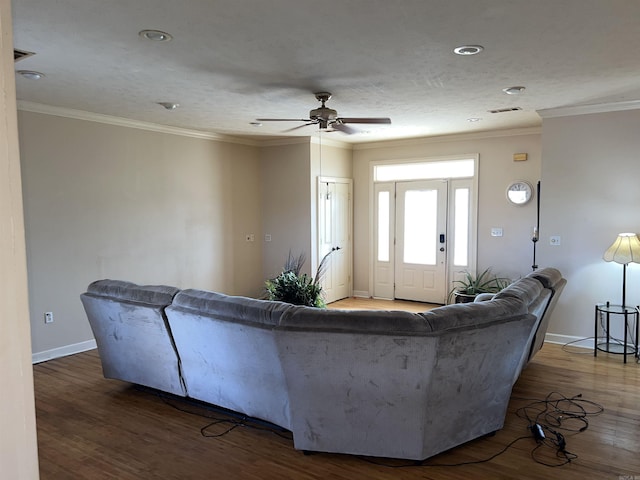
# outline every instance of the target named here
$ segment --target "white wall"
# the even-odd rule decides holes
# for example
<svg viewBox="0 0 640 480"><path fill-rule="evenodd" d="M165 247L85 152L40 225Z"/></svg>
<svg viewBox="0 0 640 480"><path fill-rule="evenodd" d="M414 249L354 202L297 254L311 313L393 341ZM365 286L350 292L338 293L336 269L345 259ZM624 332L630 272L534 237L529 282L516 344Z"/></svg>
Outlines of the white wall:
<svg viewBox="0 0 640 480"><path fill-rule="evenodd" d="M31 358L26 259L17 128L10 1L0 0L0 50L2 54L0 66L0 254L0 284L2 293L0 300L0 425L0 477L17 480L33 480L39 478L38 465L33 380Z"/></svg>
<svg viewBox="0 0 640 480"><path fill-rule="evenodd" d="M479 153L478 238L478 269L490 267L497 275L515 279L532 271L532 249L531 234L536 221L536 204L535 199L525 206L515 206L506 201L506 189L512 180L526 180L535 186L540 177L541 161L540 133L537 129L482 133L480 134L430 138L356 145L354 152L354 256L354 291L370 294L370 244L372 213L370 206L371 198L371 162L392 160L403 161L445 156ZM524 162L513 162L513 153L528 153L528 160ZM490 237L491 227L503 227L503 237ZM539 260L538 265L543 266Z"/></svg>
<svg viewBox="0 0 640 480"><path fill-rule="evenodd" d="M593 337L594 303L610 301L621 304L622 288L622 265L605 262L601 257L620 232L640 232L640 187L640 109L609 113L600 113L543 119L542 143L543 147L541 229L540 253L542 262L560 267L568 282L555 311L549 329L550 333L580 337ZM628 270L627 304L640 304L640 265L630 264ZM549 235L561 235L561 246L549 246Z"/></svg>
<svg viewBox="0 0 640 480"><path fill-rule="evenodd" d="M30 112L20 112L19 119L25 210L33 353L40 353L91 340L93 336L78 297L90 282L102 278L121 279L143 284L166 284L184 288L210 289L230 294L258 295L263 280L254 267L263 263L260 242L245 242L245 233L259 234L261 187L258 149L254 147L142 130ZM44 311L54 312L54 323L45 325L43 319Z"/></svg>

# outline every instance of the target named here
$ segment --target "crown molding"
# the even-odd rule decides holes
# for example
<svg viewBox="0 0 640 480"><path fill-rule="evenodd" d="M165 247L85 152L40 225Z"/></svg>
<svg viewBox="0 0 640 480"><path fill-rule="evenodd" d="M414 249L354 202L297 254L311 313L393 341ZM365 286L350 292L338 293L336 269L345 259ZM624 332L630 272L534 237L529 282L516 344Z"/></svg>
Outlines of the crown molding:
<svg viewBox="0 0 640 480"><path fill-rule="evenodd" d="M281 137L273 139L262 140L256 143L259 147L274 147L287 145L306 144L312 143L310 137L306 136L301 137L297 136L298 137L291 137L283 138Z"/></svg>
<svg viewBox="0 0 640 480"><path fill-rule="evenodd" d="M18 101L17 106L18 110L89 121L123 127L134 128L149 131L210 140L254 146L258 146L261 143L251 139L238 138L205 131L182 128L129 119L107 115L60 107L25 101Z"/></svg>
<svg viewBox="0 0 640 480"><path fill-rule="evenodd" d="M302 137L296 137L278 138L270 140L263 140L257 143L259 146L266 147L301 144L305 144L327 146L350 149L352 148L352 144L331 139L328 139L324 137L321 139L315 136L304 136Z"/></svg>
<svg viewBox="0 0 640 480"><path fill-rule="evenodd" d="M640 101L634 100L635 101L630 101L598 104L570 106L538 110L537 113L543 118L552 118L559 117L580 115L598 113L605 113L630 110L636 109L640 109Z"/></svg>
<svg viewBox="0 0 640 480"><path fill-rule="evenodd" d="M372 142L354 144L353 150L363 150L383 148L389 148L437 143L466 141L502 137L541 134L541 127L528 127L526 128L495 130L489 130L477 132L425 137L417 137L404 139Z"/></svg>

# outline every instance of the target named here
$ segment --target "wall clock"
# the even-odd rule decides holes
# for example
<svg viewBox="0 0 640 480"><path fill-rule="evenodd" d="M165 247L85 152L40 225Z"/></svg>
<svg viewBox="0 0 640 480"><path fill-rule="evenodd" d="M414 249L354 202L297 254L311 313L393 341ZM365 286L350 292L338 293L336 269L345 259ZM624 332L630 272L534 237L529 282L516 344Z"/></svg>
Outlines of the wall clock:
<svg viewBox="0 0 640 480"><path fill-rule="evenodd" d="M531 184L525 181L519 180L511 183L508 187L506 192L507 198L512 204L517 205L523 205L527 203L531 200L533 192L533 188Z"/></svg>

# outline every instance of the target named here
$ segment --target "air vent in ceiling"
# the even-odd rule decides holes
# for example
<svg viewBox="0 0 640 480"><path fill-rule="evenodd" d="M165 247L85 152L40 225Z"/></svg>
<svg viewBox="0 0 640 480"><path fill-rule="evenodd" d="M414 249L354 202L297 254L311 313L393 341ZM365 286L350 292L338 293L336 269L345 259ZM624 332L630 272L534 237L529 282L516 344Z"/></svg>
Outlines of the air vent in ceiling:
<svg viewBox="0 0 640 480"><path fill-rule="evenodd" d="M523 109L520 107L512 107L510 108L506 108L491 110L487 111L490 113L504 113L506 112L519 111Z"/></svg>
<svg viewBox="0 0 640 480"><path fill-rule="evenodd" d="M26 58L36 54L35 53L17 49L14 48L14 63L25 58Z"/></svg>

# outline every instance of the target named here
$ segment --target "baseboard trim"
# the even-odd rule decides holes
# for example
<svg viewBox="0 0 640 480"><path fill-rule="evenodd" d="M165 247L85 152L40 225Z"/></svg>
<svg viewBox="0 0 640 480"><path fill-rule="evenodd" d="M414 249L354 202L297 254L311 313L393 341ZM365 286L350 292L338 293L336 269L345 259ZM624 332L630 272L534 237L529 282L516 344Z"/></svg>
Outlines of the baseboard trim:
<svg viewBox="0 0 640 480"><path fill-rule="evenodd" d="M564 345L569 344L574 347L581 348L589 349L593 350L594 346L594 340L592 336L587 338L574 336L546 333L545 337L545 341L551 343Z"/></svg>
<svg viewBox="0 0 640 480"><path fill-rule="evenodd" d="M354 297L365 298L370 298L369 292L367 291L355 291L354 289L353 294Z"/></svg>
<svg viewBox="0 0 640 480"><path fill-rule="evenodd" d="M87 341L65 346L32 354L32 364L35 364L54 359L98 348L95 339Z"/></svg>

